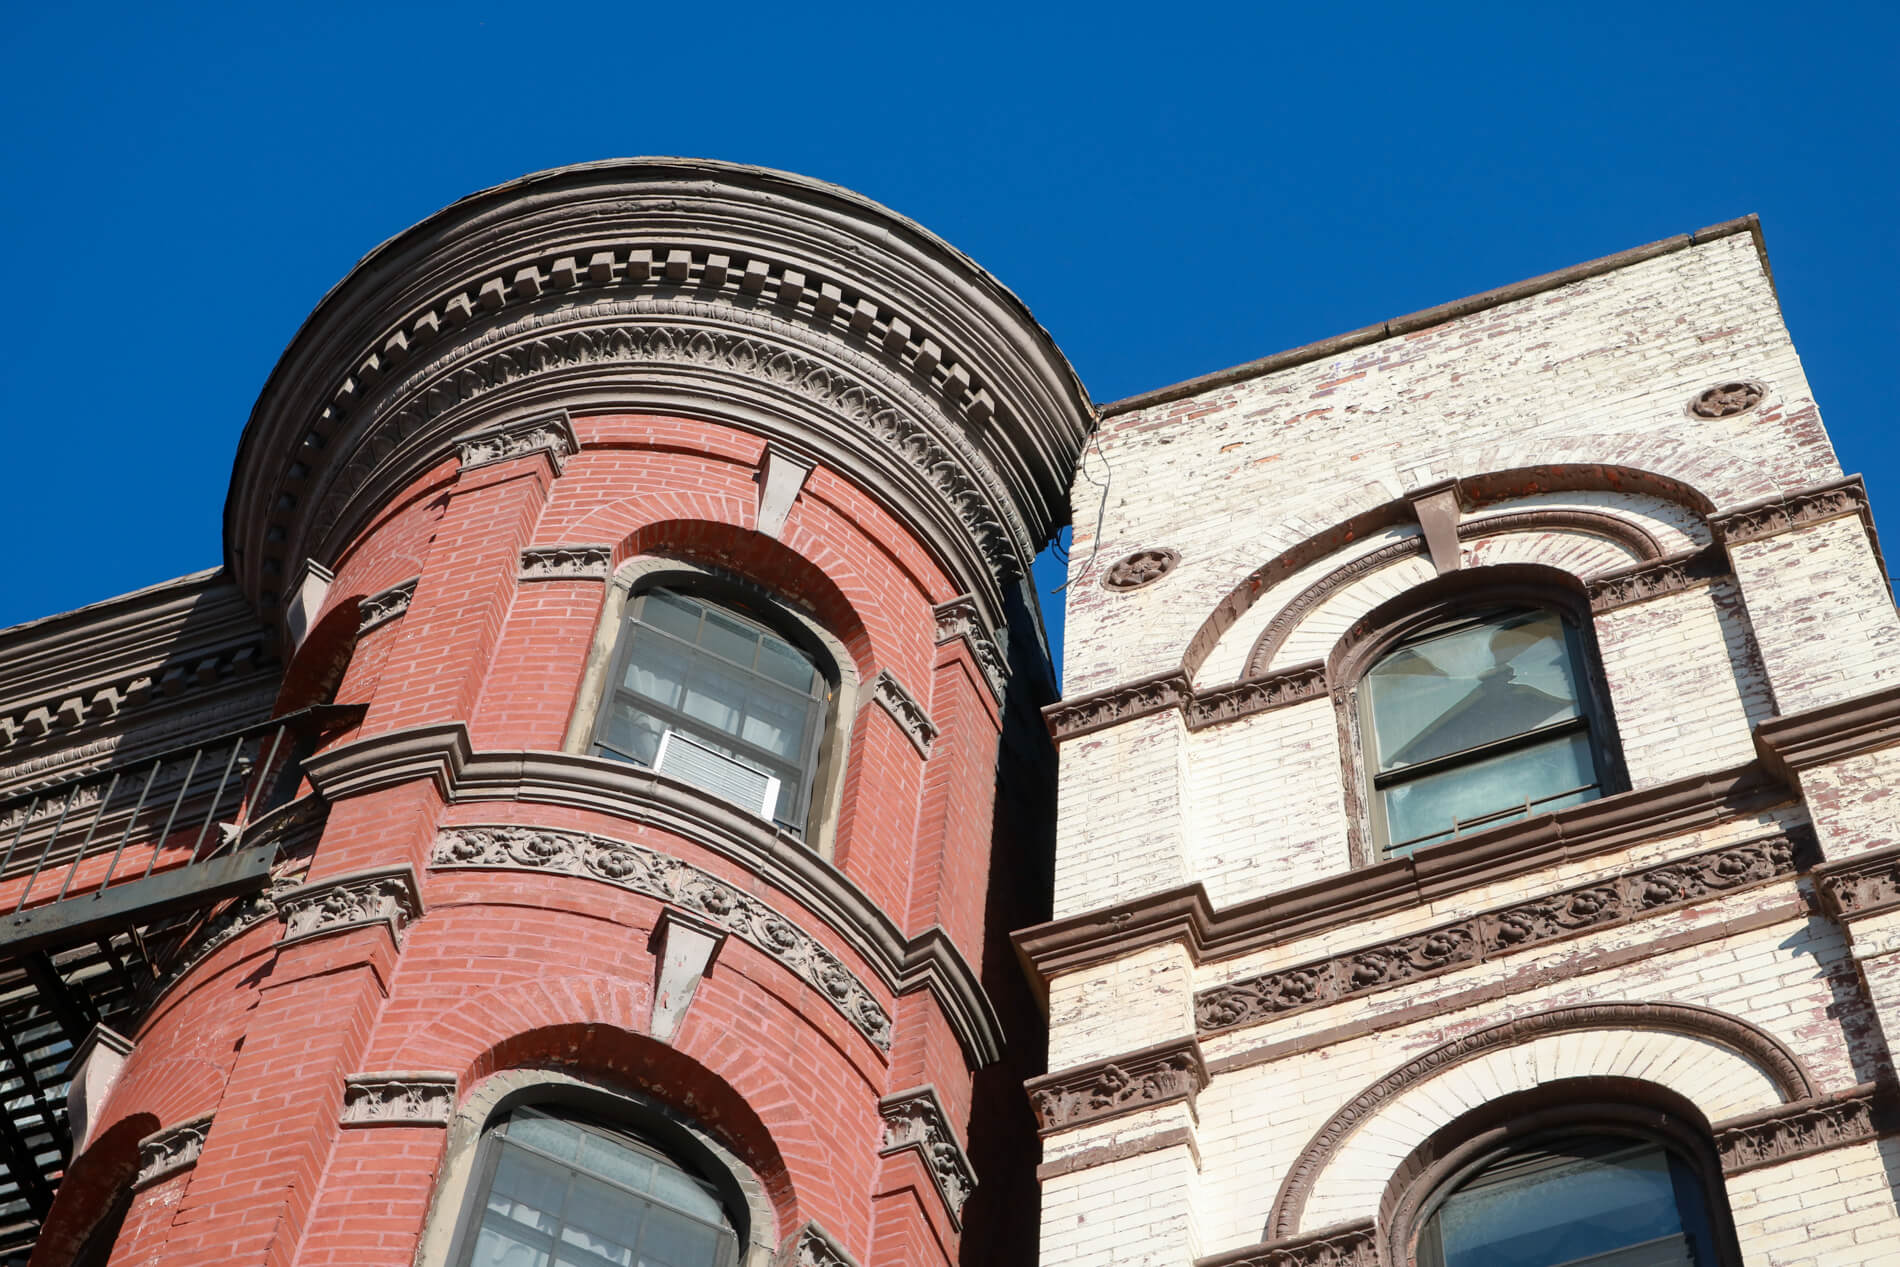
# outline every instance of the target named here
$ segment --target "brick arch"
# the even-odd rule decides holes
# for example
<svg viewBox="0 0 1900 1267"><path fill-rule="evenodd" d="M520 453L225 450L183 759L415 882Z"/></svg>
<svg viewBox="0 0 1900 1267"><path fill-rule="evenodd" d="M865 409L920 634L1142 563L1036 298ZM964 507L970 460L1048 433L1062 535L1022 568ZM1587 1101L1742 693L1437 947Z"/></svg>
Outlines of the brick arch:
<svg viewBox="0 0 1900 1267"><path fill-rule="evenodd" d="M558 979L520 983L478 992L413 1036L393 1059L393 1067L452 1070L464 1095L490 1076L511 1070L556 1069L641 1093L680 1112L708 1131L753 1169L784 1227L793 1223L798 1205L783 1144L810 1174L825 1171L822 1149L801 1157L800 1141L810 1138L809 1124L797 1110L804 1098L752 1041L723 1028L692 1052L664 1043L645 1033L651 992L595 974L565 974Z"/></svg>
<svg viewBox="0 0 1900 1267"><path fill-rule="evenodd" d="M216 1109L223 1097L230 1070L200 1056L167 1056L145 1063L138 1059L144 1047L136 1045L103 1106L122 1118L137 1114L154 1114L160 1123L173 1124Z"/></svg>
<svg viewBox="0 0 1900 1267"><path fill-rule="evenodd" d="M1277 585L1362 539L1416 523L1411 501L1399 497L1361 511L1291 545L1253 569L1218 602L1190 639L1182 659L1183 668L1193 677L1242 615ZM1696 484L1649 470L1587 462L1500 467L1473 464L1482 473L1458 479L1461 496L1478 508L1528 496L1557 492L1609 491L1644 494L1681 505L1704 519L1716 506ZM1485 458L1494 462L1505 455L1486 452Z"/></svg>
<svg viewBox="0 0 1900 1267"><path fill-rule="evenodd" d="M1359 1217L1379 1202L1389 1178L1432 1133L1489 1101L1566 1078L1625 1078L1654 1083L1692 1104L1705 1121L1715 1121L1811 1097L1817 1091L1806 1069L1785 1045L1761 1028L1726 1013L1693 1005L1649 1002L1592 1004L1552 1009L1492 1025L1434 1047L1366 1088L1324 1122L1295 1159L1273 1202L1265 1239L1290 1238L1304 1226L1321 1227ZM1431 1098L1419 1091L1431 1082Z"/></svg>
<svg viewBox="0 0 1900 1267"><path fill-rule="evenodd" d="M125 1199L138 1171L138 1141L161 1128L160 1117L148 1112L128 1114L100 1133L66 1170L31 1253L28 1267L62 1267L75 1259L96 1229L109 1232L111 1227L100 1228Z"/></svg>

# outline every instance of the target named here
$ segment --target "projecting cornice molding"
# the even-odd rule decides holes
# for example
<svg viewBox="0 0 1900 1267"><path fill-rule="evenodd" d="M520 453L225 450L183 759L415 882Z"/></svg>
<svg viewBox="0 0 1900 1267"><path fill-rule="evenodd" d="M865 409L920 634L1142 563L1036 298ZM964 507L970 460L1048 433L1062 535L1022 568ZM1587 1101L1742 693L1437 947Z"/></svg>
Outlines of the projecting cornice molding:
<svg viewBox="0 0 1900 1267"><path fill-rule="evenodd" d="M880 670L872 684L872 698L893 720L922 757L928 758L939 731L922 706L906 687L886 670Z"/></svg>
<svg viewBox="0 0 1900 1267"><path fill-rule="evenodd" d="M432 780L446 801L459 805L498 801L586 810L681 837L733 861L785 893L838 934L894 995L928 991L974 1069L1001 1058L1001 1024L969 961L939 926L908 936L861 889L799 839L695 787L650 770L590 756L548 752L474 752L460 723L396 730L338 746L305 764L322 797L331 802L420 779Z"/></svg>
<svg viewBox="0 0 1900 1267"><path fill-rule="evenodd" d="M1716 1123L1712 1130L1725 1177L1880 1138L1900 1128L1900 1118L1891 1092L1869 1082L1845 1091L1779 1105L1765 1111Z"/></svg>
<svg viewBox="0 0 1900 1267"><path fill-rule="evenodd" d="M456 456L464 472L538 453L545 455L557 476L562 472L568 459L579 451L580 445L565 409L515 422L458 439L455 443Z"/></svg>
<svg viewBox="0 0 1900 1267"><path fill-rule="evenodd" d="M1209 1075L1198 1043L1190 1037L1037 1077L1024 1083L1044 1136L1171 1103L1185 1103L1192 1112L1197 1094L1207 1086Z"/></svg>
<svg viewBox="0 0 1900 1267"><path fill-rule="evenodd" d="M1608 797L1576 807L1476 832L1414 855L1315 881L1217 911L1198 882L1022 930L1013 935L1019 954L1040 981L1113 961L1149 946L1184 943L1197 962L1216 961L1435 901L1456 893L1552 869L1569 862L1730 821L1787 800L1792 793L1753 764Z"/></svg>
<svg viewBox="0 0 1900 1267"><path fill-rule="evenodd" d="M963 1207L976 1185L976 1175L933 1087L926 1085L879 1100L879 1109L883 1122L879 1156L891 1156L910 1149L918 1155L938 1192L954 1226L960 1229Z"/></svg>
<svg viewBox="0 0 1900 1267"><path fill-rule="evenodd" d="M1859 515L1871 533L1871 514L1864 484L1860 476L1852 475L1827 483L1802 488L1711 514L1708 520L1719 541L1732 546L1759 540L1796 528L1850 515Z"/></svg>
<svg viewBox="0 0 1900 1267"><path fill-rule="evenodd" d="M1042 712L1050 734L1059 743L1148 715L1179 709L1189 731L1327 696L1328 686L1325 665L1314 662L1198 693L1184 671L1176 670L1098 692L1067 698L1045 707Z"/></svg>
<svg viewBox="0 0 1900 1267"><path fill-rule="evenodd" d="M273 609L292 561L328 558L390 495L453 453L457 443L558 410L649 409L729 423L813 456L888 500L956 574L977 585L990 608L1000 582L1023 572L1066 501L1066 477L1094 415L1071 369L1017 299L960 254L912 223L848 191L780 173L690 160L622 160L543 173L467 198L373 251L319 306L274 372L246 429L226 511L227 556L242 590Z"/></svg>
<svg viewBox="0 0 1900 1267"><path fill-rule="evenodd" d="M999 704L1005 699L1009 676L1007 661L972 596L963 595L935 607L936 643L940 646L959 638L964 639Z"/></svg>

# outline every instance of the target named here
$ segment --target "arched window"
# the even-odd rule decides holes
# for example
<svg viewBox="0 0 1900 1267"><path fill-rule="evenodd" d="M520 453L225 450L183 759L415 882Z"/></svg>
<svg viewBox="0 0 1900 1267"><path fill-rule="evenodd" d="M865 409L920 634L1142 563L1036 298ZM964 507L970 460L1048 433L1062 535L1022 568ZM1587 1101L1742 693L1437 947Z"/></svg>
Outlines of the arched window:
<svg viewBox="0 0 1900 1267"><path fill-rule="evenodd" d="M1374 836L1388 858L1441 842L1462 833L1588 801L1602 794L1611 762L1605 748L1607 736L1579 623L1549 606L1510 605L1439 616L1407 631L1376 660L1361 681L1358 696Z"/></svg>
<svg viewBox="0 0 1900 1267"><path fill-rule="evenodd" d="M771 624L737 600L719 602L695 592L653 587L631 597L619 630L606 695L595 722L593 748L597 754L648 767L689 782L797 833L805 830L822 735L835 689L835 672L816 651L792 641L792 631Z"/></svg>
<svg viewBox="0 0 1900 1267"><path fill-rule="evenodd" d="M640 1135L583 1118L521 1106L484 1132L472 1202L450 1257L453 1267L731 1267L737 1261L738 1237L716 1185Z"/></svg>
<svg viewBox="0 0 1900 1267"><path fill-rule="evenodd" d="M1416 1244L1416 1267L1688 1267L1718 1267L1723 1261L1701 1173L1672 1148L1654 1138L1620 1133L1575 1133L1535 1140L1477 1161L1445 1185L1425 1209Z"/></svg>

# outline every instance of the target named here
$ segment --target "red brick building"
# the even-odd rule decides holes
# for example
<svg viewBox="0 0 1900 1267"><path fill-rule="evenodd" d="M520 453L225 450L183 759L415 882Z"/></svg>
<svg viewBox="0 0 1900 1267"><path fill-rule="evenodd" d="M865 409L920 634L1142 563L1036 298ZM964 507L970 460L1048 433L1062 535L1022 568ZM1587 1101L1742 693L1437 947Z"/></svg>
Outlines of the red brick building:
<svg viewBox="0 0 1900 1267"><path fill-rule="evenodd" d="M9 1127L13 1212L38 1264L718 1263L1027 1262L1035 1241L1034 1124L1020 1085L1041 1060L1041 1021L1005 934L1047 914L1054 758L1036 711L1055 691L1027 568L1060 519L1090 407L1067 363L1017 299L940 239L853 193L791 176L708 163L645 159L560 169L467 198L376 249L321 302L272 373L245 431L230 485L223 569L0 635L18 702L7 736L50 755L8 767L14 1069L47 1089L72 1065L70 1129L50 1103Z"/></svg>

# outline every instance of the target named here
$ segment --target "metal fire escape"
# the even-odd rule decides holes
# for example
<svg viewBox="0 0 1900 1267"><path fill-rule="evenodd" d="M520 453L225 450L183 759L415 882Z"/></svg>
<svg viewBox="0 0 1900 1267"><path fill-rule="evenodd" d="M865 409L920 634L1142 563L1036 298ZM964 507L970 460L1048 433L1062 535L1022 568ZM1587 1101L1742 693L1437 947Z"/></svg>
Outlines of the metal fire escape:
<svg viewBox="0 0 1900 1267"><path fill-rule="evenodd" d="M65 1103L73 1055L96 1025L130 1036L157 995L203 944L220 910L269 886L274 872L297 866L320 829L323 807L302 781L302 761L325 730L355 718L357 709L321 706L245 728L196 745L93 771L0 802L0 1267L25 1263L73 1151Z"/></svg>

